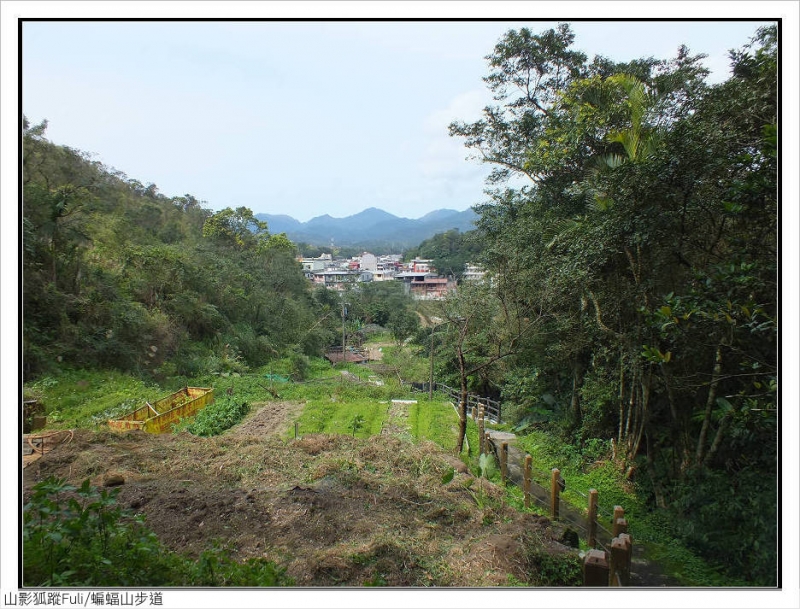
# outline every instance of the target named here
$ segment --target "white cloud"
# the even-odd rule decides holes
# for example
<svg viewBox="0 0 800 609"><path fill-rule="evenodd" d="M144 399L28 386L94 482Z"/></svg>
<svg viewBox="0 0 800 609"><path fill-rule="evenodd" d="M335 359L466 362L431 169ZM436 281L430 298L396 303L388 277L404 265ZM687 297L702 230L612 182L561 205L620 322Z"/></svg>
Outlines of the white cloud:
<svg viewBox="0 0 800 609"><path fill-rule="evenodd" d="M459 94L451 100L447 107L430 113L425 121L425 132L432 134L447 133L447 128L450 123L457 120L474 121L478 119L484 107L492 102L491 95L488 90L478 88Z"/></svg>
<svg viewBox="0 0 800 609"><path fill-rule="evenodd" d="M423 129L424 135L424 145L419 162L419 168L422 176L428 179L474 178L478 174L482 175L486 173L477 161L467 160L469 153L460 138L449 136L448 126L455 121L473 122L479 119L483 108L491 102L491 96L486 90L475 89L460 94L453 98L446 107L432 112L425 120Z"/></svg>

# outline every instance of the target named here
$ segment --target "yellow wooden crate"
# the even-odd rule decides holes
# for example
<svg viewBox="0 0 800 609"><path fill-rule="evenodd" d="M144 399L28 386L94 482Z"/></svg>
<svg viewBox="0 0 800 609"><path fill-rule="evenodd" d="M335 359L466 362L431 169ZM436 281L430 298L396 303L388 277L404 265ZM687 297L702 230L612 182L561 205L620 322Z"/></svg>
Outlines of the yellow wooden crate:
<svg viewBox="0 0 800 609"><path fill-rule="evenodd" d="M179 391L155 401L153 404L147 403L143 406L117 419L108 421L109 428L120 431L138 429L153 433L161 433L170 431L173 425L182 419L193 415L213 401L213 388L185 387Z"/></svg>

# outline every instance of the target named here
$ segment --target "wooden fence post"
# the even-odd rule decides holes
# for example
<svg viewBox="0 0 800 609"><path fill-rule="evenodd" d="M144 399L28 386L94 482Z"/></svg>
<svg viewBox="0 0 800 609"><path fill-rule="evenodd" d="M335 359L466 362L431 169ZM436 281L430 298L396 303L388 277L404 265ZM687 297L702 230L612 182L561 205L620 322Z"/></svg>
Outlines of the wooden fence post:
<svg viewBox="0 0 800 609"><path fill-rule="evenodd" d="M589 548L594 548L597 544L597 503L598 493L596 489L590 489L589 494L588 514L587 519L588 541Z"/></svg>
<svg viewBox="0 0 800 609"><path fill-rule="evenodd" d="M630 577L632 559L633 549L633 543L632 538L629 534L625 533L621 533L619 537L626 541L629 547L627 559L627 567L628 577Z"/></svg>
<svg viewBox="0 0 800 609"><path fill-rule="evenodd" d="M611 556L609 576L609 581L611 586L630 586L630 563L632 551L632 545L629 534L622 534L612 540L611 549Z"/></svg>
<svg viewBox="0 0 800 609"><path fill-rule="evenodd" d="M503 484L507 484L508 464L508 442L501 442L501 454L500 458L501 472L501 479Z"/></svg>
<svg viewBox="0 0 800 609"><path fill-rule="evenodd" d="M613 532L612 530L613 537L617 537L621 533L627 533L627 521L624 517L624 509L620 506L614 506L613 524Z"/></svg>
<svg viewBox="0 0 800 609"><path fill-rule="evenodd" d="M559 516L559 502L560 486L559 482L560 478L560 470L553 467L551 477L551 516L553 520L557 520Z"/></svg>
<svg viewBox="0 0 800 609"><path fill-rule="evenodd" d="M583 569L583 574L584 586L592 587L608 586L610 580L608 560L605 551L594 549L588 551L584 558Z"/></svg>
<svg viewBox="0 0 800 609"><path fill-rule="evenodd" d="M532 459L531 455L527 454L524 461L523 491L524 495L524 508L530 508L531 500L532 465Z"/></svg>
<svg viewBox="0 0 800 609"><path fill-rule="evenodd" d="M484 454L484 441L485 427L484 410L482 406L481 406L479 414L478 424L479 442L479 454Z"/></svg>

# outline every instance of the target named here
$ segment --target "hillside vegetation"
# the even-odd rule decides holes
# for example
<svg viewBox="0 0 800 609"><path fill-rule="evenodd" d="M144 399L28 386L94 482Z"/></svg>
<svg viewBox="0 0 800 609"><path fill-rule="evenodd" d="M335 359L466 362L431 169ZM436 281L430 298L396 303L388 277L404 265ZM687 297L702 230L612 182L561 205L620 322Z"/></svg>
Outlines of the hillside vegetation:
<svg viewBox="0 0 800 609"><path fill-rule="evenodd" d="M683 47L672 59L647 58L618 63L576 51L572 29L566 23L541 33L511 29L489 54L486 82L498 102L473 123L452 123L450 133L494 167L475 233L444 232L418 250L448 266L470 259L487 269L487 281L465 282L442 302L413 303L398 283L369 284L345 294L310 287L295 258L297 246L242 207L213 212L190 195L169 198L78 151L46 140L46 124L24 124L22 238L24 397L38 399L51 429L75 430L74 446L41 459L29 479L51 475L100 479L109 466L120 467L138 483L121 491L126 504L136 510L155 489L162 499L154 523L189 497L198 519L156 532L198 556L203 543L223 532L202 510L207 485L219 485L217 513L241 503L242 530L269 513L262 527L278 537L291 534L308 514L322 546L306 540L302 559L282 543L268 547L253 536L247 556L267 556L304 584L473 585L467 582L572 583L572 561L547 563L551 579L532 575L545 560L526 532L534 513L509 509L514 494L486 486L493 513L482 512L483 490L442 482L457 454L475 470L475 429L465 410L468 391L503 401L503 423L518 434L520 447L575 477L574 489L599 485L631 506L635 539L654 545L687 584L773 586L779 584L778 183L777 30L765 27L731 57L732 76L711 86L699 59ZM118 437L102 429L104 420L185 385L215 386L218 406L170 435ZM389 403L402 392L397 380L425 382L432 376L461 392L456 410L392 412ZM320 356L343 337L350 346L376 339L391 361L382 363L383 387L355 368L333 370ZM515 539L515 564L483 570L488 531ZM404 506L381 536L367 506ZM176 478L158 490L153 480L166 471L161 452L175 459ZM548 545L556 529L536 520ZM511 176L530 182L520 189L503 182Z"/></svg>
<svg viewBox="0 0 800 609"><path fill-rule="evenodd" d="M26 380L61 367L101 367L128 371L158 381L205 372L242 372L291 353L299 371L307 356L320 356L328 346L342 343L342 298L325 290L311 290L296 259L296 246L282 234L274 234L245 207L213 212L192 196L166 197L152 184L145 186L69 147L55 145L45 138L46 123L31 125L26 122L23 137L23 347ZM346 332L358 340L364 326L376 322L408 336L411 304L399 285L369 286L364 294L350 293ZM375 293L387 294L380 306L371 304Z"/></svg>
<svg viewBox="0 0 800 609"><path fill-rule="evenodd" d="M456 386L500 397L517 409L514 417L521 429L548 426L579 451L602 447L646 498L652 510L669 516L684 543L734 577L764 585L776 585L778 562L778 116L777 29L760 28L742 48L731 52L731 77L711 86L700 57L681 47L673 59L646 58L620 63L578 52L568 23L537 34L526 29L508 31L488 56L486 83L497 101L473 122L451 123L450 133L491 166L489 201L478 207L477 239L484 245L481 257L492 283L462 288L443 306L434 348L450 355L437 372ZM505 180L512 176L528 185L510 188Z"/></svg>

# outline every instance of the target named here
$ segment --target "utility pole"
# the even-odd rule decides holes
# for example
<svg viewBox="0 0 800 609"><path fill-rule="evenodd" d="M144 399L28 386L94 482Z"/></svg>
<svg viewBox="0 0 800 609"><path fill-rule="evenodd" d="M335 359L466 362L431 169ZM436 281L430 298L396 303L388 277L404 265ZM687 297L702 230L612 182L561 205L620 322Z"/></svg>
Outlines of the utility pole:
<svg viewBox="0 0 800 609"><path fill-rule="evenodd" d="M344 299L344 295L342 295L342 361L343 367L346 360L346 339L345 328L346 308Z"/></svg>
<svg viewBox="0 0 800 609"><path fill-rule="evenodd" d="M434 349L433 341L434 333L436 326L432 326L429 350L430 348L430 368L429 391L429 401L432 401L433 385L433 366L434 362L433 347Z"/></svg>

